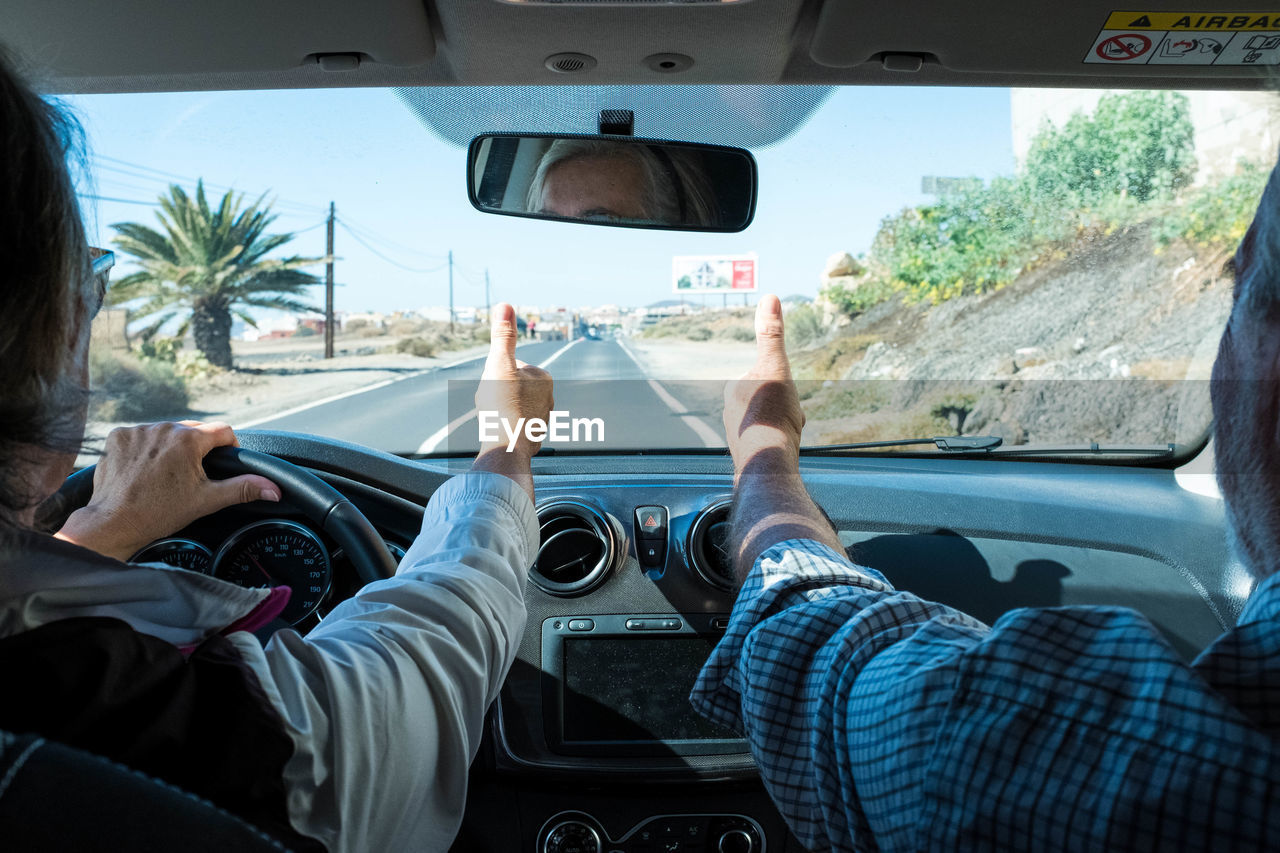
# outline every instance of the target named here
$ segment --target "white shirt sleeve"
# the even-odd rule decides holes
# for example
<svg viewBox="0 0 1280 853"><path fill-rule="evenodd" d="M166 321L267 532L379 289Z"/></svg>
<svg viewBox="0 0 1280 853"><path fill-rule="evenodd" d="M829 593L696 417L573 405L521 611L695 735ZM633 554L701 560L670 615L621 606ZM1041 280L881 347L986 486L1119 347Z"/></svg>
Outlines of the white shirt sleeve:
<svg viewBox="0 0 1280 853"><path fill-rule="evenodd" d="M232 635L286 724L296 750L284 769L289 815L295 829L324 843L332 851L446 850L461 824L469 765L480 745L485 711L495 698L513 661L525 625L524 586L538 543L537 515L526 493L507 477L486 473L466 473L448 480L430 499L419 535L392 579L372 583L335 609L305 638L290 630L277 632L263 650L250 634Z"/></svg>

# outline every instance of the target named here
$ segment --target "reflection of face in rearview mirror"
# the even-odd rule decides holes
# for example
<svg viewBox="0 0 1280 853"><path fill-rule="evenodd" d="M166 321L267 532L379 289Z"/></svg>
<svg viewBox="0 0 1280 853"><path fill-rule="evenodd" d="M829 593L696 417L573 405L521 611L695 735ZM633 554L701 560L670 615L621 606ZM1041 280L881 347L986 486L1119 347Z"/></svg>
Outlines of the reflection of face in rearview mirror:
<svg viewBox="0 0 1280 853"><path fill-rule="evenodd" d="M472 142L469 161L472 203L484 212L598 224L678 230L739 231L748 226L754 210L756 175L753 157L742 149L595 137L557 137L487 136Z"/></svg>

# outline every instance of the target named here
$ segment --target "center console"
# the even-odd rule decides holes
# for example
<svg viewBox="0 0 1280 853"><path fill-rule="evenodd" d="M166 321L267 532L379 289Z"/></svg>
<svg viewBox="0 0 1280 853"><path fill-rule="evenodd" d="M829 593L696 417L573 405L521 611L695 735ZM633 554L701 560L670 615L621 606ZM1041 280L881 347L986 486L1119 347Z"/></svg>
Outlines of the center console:
<svg viewBox="0 0 1280 853"><path fill-rule="evenodd" d="M695 712L688 699L695 680L726 627L728 615L639 613L549 617L542 622L543 709L547 745L558 754L586 756L601 760L641 756L743 756L748 745L735 732L708 721Z"/></svg>
<svg viewBox="0 0 1280 853"><path fill-rule="evenodd" d="M716 814L684 814L652 816L629 828L617 838L612 838L595 818L584 812L566 811L549 818L539 832L537 849L546 853L701 853L756 853L765 849L764 830L757 821L744 815Z"/></svg>
<svg viewBox="0 0 1280 853"><path fill-rule="evenodd" d="M722 482L665 484L660 499L636 500L636 489L601 487L580 491L540 489L541 547L526 590L528 619L520 650L492 715L485 770L474 770L467 824L457 849L511 849L509 832L519 833L521 850L542 853L751 853L786 850L786 829L764 790L745 740L738 733L699 716L688 699L697 677L727 629L734 598L725 545L729 507Z"/></svg>

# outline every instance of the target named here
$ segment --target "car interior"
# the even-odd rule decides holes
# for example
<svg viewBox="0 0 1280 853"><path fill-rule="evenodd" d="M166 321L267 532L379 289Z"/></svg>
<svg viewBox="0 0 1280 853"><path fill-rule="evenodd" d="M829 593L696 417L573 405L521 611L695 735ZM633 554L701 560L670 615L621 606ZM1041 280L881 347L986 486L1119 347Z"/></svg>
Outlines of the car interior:
<svg viewBox="0 0 1280 853"><path fill-rule="evenodd" d="M1266 93L1280 53L1257 38L1280 33L1280 18L1209 0L1192 10L1125 10L1091 0L1049 6L916 0L890 5L830 0L404 0L191 4L144 0L99 4L69 0L11 0L0 8L0 40L38 69L41 90L63 96L374 88L391 89L420 124L458 150L474 146L449 191L478 209L510 215L532 179L503 176L514 190L486 184L513 135L610 137L745 149L747 158L724 168L739 190L728 230L767 228L772 175L768 150L803 126L830 89L1044 89ZM685 697L725 625L735 600L725 544L733 491L732 466L724 446L648 446L639 439L625 445L547 450L533 460L542 548L529 574L527 630L471 771L466 817L453 849L558 853L621 851L799 851L767 794L741 736L700 719ZM1090 434L1067 446L978 442L882 448L826 438L807 444L800 463L805 483L857 563L879 569L894 585L992 622L1013 608L1096 604L1136 608L1189 660L1236 620L1253 583L1228 550L1222 498L1213 483L1211 425L1206 414L1173 435L1111 448ZM276 578L296 591L289 610L272 628L305 631L364 583L390 574L418 531L424 506L440 484L469 465L466 441L419 452L311 429L270 425L238 430L241 447L210 462L210 471L270 473L286 487L281 505L249 504L208 516L134 558L167 562L254 586L248 551L273 555ZM44 517L50 527L91 494L91 467L73 476ZM541 232L570 246L603 230L554 221ZM436 381L450 384L449 422L468 384L441 373ZM1182 32L1196 40L1198 54L1171 48ZM644 238L644 232L622 227L609 239ZM869 167L832 157L828 169ZM851 115L848 134L865 132Z"/></svg>

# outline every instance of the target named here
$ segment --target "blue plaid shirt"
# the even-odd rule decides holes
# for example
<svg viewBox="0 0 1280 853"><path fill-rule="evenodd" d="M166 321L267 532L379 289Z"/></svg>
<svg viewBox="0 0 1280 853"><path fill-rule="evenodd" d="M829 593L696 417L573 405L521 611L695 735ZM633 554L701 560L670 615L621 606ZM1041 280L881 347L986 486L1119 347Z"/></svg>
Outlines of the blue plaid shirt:
<svg viewBox="0 0 1280 853"><path fill-rule="evenodd" d="M1280 575L1259 584L1237 624L1188 666L1141 614L1117 606L1011 610L990 627L953 609L896 590L880 575L813 541L792 539L763 553L740 592L727 632L704 668L690 698L704 716L745 733L768 789L794 833L811 850L1280 850Z"/></svg>

